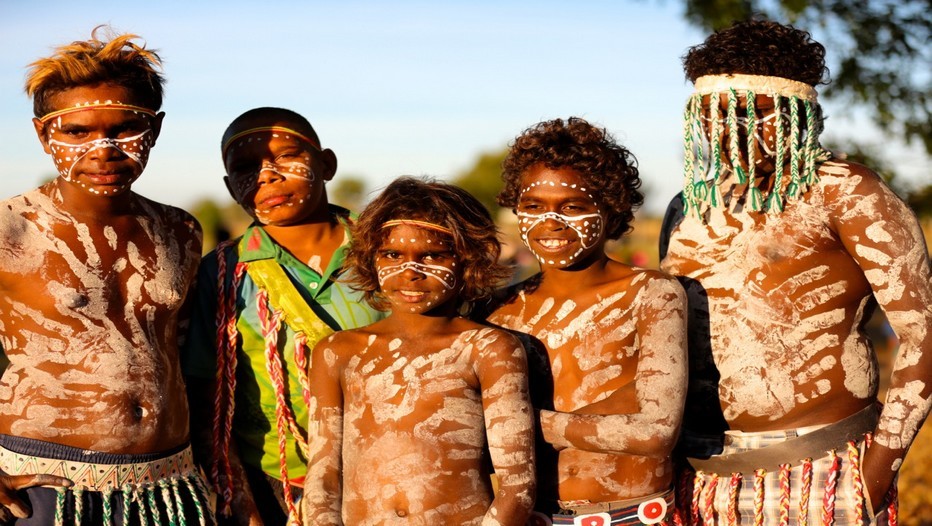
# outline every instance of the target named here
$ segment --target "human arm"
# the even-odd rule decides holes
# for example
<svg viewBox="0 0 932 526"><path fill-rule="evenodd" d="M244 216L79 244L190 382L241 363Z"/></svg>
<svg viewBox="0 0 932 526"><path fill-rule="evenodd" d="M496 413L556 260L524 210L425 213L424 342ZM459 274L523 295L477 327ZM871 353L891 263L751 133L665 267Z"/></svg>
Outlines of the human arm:
<svg viewBox="0 0 932 526"><path fill-rule="evenodd" d="M487 440L494 470L498 480L498 489L492 503L483 520L482 525L496 525L505 524L524 525L533 507L536 485L533 410L529 400L527 363L525 351L518 339L503 331L495 330L490 332L477 343L478 355L475 365L481 388Z"/></svg>
<svg viewBox="0 0 932 526"><path fill-rule="evenodd" d="M343 395L340 378L342 369L338 358L339 336L332 335L317 345L313 350L309 374L310 394L308 432L309 457L302 501L302 513L305 525L342 525L342 460L341 456L343 437Z"/></svg>
<svg viewBox="0 0 932 526"><path fill-rule="evenodd" d="M56 486L69 487L73 486L73 482L67 478L45 474L34 474L8 475L0 470L0 521L9 521L12 517L19 518L28 518L33 513L28 504L17 495L18 491L41 486Z"/></svg>
<svg viewBox="0 0 932 526"><path fill-rule="evenodd" d="M572 413L544 410L540 411L540 423L544 439L558 449L571 448L596 452L661 457L669 455L677 437L682 418L686 392L687 372L686 333L686 300L682 287L671 277L657 273L643 284L637 296L638 305L634 313L639 346L637 368L634 379L634 397L637 403L634 412L629 412L632 408L630 387L622 387L597 404L602 410L613 409L612 414L587 414L595 411L586 406Z"/></svg>
<svg viewBox="0 0 932 526"><path fill-rule="evenodd" d="M899 342L885 402L871 447L865 453L861 471L867 492L877 512L910 446L932 407L932 279L927 248L918 222L912 212L874 173L859 165L851 164L846 180L850 185L827 197L832 216L832 225L845 248L861 269Z"/></svg>

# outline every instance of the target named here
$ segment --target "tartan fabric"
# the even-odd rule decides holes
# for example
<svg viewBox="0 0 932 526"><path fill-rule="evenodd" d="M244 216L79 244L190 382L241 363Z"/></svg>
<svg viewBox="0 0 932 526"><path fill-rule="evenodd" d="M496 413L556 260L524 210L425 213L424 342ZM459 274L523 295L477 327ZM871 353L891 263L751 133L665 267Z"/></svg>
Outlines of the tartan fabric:
<svg viewBox="0 0 932 526"><path fill-rule="evenodd" d="M874 520L870 516L863 498L856 489L852 458L848 450L831 453L785 470L762 473L724 474L698 473L688 483L691 487L680 488L679 498L688 500L684 503L688 522L693 524L718 525L740 524L745 525L777 525L784 521L793 524L817 526L822 524L847 525L887 524L886 513L881 513ZM730 454L766 447L804 434L818 427L794 430L757 433L726 432L723 454ZM835 463L837 467L833 492L830 481ZM808 492L803 491L807 483L806 473L811 473ZM862 507L862 522L857 521L858 506ZM863 453L863 440L857 445L858 453ZM781 480L790 489L787 493L781 486Z"/></svg>

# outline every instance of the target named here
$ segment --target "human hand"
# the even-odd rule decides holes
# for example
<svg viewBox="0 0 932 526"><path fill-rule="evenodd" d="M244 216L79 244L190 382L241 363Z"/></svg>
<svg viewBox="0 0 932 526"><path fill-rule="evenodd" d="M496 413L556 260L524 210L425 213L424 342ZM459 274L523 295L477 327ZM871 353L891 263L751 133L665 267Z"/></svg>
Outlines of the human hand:
<svg viewBox="0 0 932 526"><path fill-rule="evenodd" d="M12 517L19 518L28 518L32 512L28 505L17 495L18 491L32 487L45 486L54 486L69 487L73 486L73 482L66 478L45 474L37 474L35 475L0 475L0 520L7 521Z"/></svg>

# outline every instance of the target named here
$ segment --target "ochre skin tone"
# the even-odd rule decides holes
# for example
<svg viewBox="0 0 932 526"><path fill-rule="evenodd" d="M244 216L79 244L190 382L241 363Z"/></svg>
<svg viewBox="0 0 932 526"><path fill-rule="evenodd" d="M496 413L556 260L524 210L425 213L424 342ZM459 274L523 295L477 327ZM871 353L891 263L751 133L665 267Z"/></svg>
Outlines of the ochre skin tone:
<svg viewBox="0 0 932 526"><path fill-rule="evenodd" d="M167 450L188 442L188 412L178 358L178 326L183 300L194 279L201 248L200 229L192 217L178 209L155 203L131 192L129 185L143 172L145 156L129 156L117 147L92 148L68 168L69 180L61 176L40 188L2 202L0 215L0 342L10 362L0 381L0 433L53 442L83 449L123 454L155 453ZM74 142L117 138L144 130L151 146L158 134L161 116L151 117L127 110L88 110L56 117L54 137L69 129ZM51 99L56 109L96 100L112 100L133 104L133 94L123 87L105 84L68 89ZM0 502L9 506L13 501L8 478L0 475ZM49 152L49 131L36 120L40 141Z"/></svg>
<svg viewBox="0 0 932 526"><path fill-rule="evenodd" d="M393 312L389 317L367 327L339 332L317 345L312 354L309 441L311 448L304 498L304 524L380 525L402 522L416 524L524 525L534 499L534 442L532 412L528 398L526 356L520 342L510 334L455 316L455 296L460 276L448 235L409 225L391 227L374 263L379 270L411 262L452 269L453 282L445 272L436 277L410 267L399 273L388 272L380 287ZM499 491L493 494L485 451L487 444Z"/></svg>
<svg viewBox="0 0 932 526"><path fill-rule="evenodd" d="M685 428L697 433L720 434L725 427L748 432L785 429L836 422L877 400L878 374L875 353L860 327L869 315L872 294L885 313L900 342L886 402L872 445L864 457L862 473L874 506L879 505L929 409L932 396L932 286L927 249L915 216L881 181L877 174L863 166L835 159L820 165L818 182L800 200L788 202L782 214L743 212L737 198L710 212L705 224L690 214L673 232L662 269L682 277L690 302L692 376ZM773 157L757 166L766 187L773 184Z"/></svg>
<svg viewBox="0 0 932 526"><path fill-rule="evenodd" d="M531 384L544 439L556 452L552 455L539 454L539 503L551 503L554 499L604 502L648 495L671 487L673 469L670 456L679 428L686 389L685 297L676 280L658 271L631 267L606 257L604 230L589 231L550 217L522 234L541 263L541 274L518 286L488 319L491 323L529 335L535 344L530 346ZM600 203L589 194L583 176L571 168L552 169L538 164L523 174L517 210L518 215L551 213L571 217L602 212Z"/></svg>

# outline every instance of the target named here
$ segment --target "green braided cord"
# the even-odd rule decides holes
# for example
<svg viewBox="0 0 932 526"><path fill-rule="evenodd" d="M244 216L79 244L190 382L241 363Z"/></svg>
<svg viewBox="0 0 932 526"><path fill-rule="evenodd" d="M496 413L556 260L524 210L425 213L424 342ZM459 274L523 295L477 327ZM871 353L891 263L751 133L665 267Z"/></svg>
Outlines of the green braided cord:
<svg viewBox="0 0 932 526"><path fill-rule="evenodd" d="M146 491L148 506L152 513L155 524L160 525L163 523L161 512L158 507L158 504L156 498L156 493L157 489L155 483L146 489Z"/></svg>
<svg viewBox="0 0 932 526"><path fill-rule="evenodd" d="M791 110L791 143L790 148L791 160L791 181L787 189L787 194L788 198L796 199L798 193L801 189L801 181L799 172L800 156L800 131L798 109L799 99L794 96L790 98Z"/></svg>
<svg viewBox="0 0 932 526"><path fill-rule="evenodd" d="M148 526L149 523L148 518L148 513L146 505L145 494L146 493L144 485L135 485L133 489L133 499L137 505L137 513L139 518L140 526Z"/></svg>
<svg viewBox="0 0 932 526"><path fill-rule="evenodd" d="M123 497L122 501L123 503L123 524L128 524L131 515L133 490L132 486L126 483L121 489Z"/></svg>
<svg viewBox="0 0 932 526"><path fill-rule="evenodd" d="M757 94L750 90L744 93L744 98L748 116L747 130L748 144L748 180L753 188L754 185L754 171L757 163L755 158L757 147L757 109L754 104L757 104ZM752 201L752 210L757 211L761 209L759 204L757 208L753 208L753 199Z"/></svg>
<svg viewBox="0 0 932 526"><path fill-rule="evenodd" d="M737 177L738 184L745 184L747 181L747 177L745 172L741 165L741 161L739 143L739 128L737 120L737 103L738 97L736 92L733 88L729 88L728 94L727 123L729 134L729 145L732 169Z"/></svg>
<svg viewBox="0 0 932 526"><path fill-rule="evenodd" d="M692 117L694 104L697 95L693 95L687 103L683 118L684 122L684 177L683 190L684 216L693 206L694 178L694 173L695 169L694 160L693 137L694 133Z"/></svg>
<svg viewBox="0 0 932 526"><path fill-rule="evenodd" d="M806 145L806 182L811 185L817 182L817 167L816 163L817 149L817 141L818 131L816 127L815 108L810 101L805 101L807 130Z"/></svg>
<svg viewBox="0 0 932 526"><path fill-rule="evenodd" d="M206 521L204 509L201 504L201 500L203 497L195 483L192 483L192 480L196 482L199 477L196 475L190 475L183 478L184 481L194 501L200 526L206 526Z"/></svg>
<svg viewBox="0 0 932 526"><path fill-rule="evenodd" d="M208 503L207 510L207 515L213 522L217 522L216 521L214 514L209 505L211 491L205 483L205 479L200 476L194 475L192 477L197 488L199 489L201 497L202 497L205 503Z"/></svg>
<svg viewBox="0 0 932 526"><path fill-rule="evenodd" d="M187 526L187 520L182 498L180 492L178 479L172 477L171 482L171 486L174 499L177 509L177 515L180 526Z"/></svg>
<svg viewBox="0 0 932 526"><path fill-rule="evenodd" d="M721 149L721 145L722 133L720 120L720 109L717 102L713 104L710 97L710 101L711 133L710 137L711 151L710 153L712 161L711 163L713 171L713 187L717 186L722 176Z"/></svg>
<svg viewBox="0 0 932 526"><path fill-rule="evenodd" d="M774 125L776 158L775 161L775 178L773 187L767 201L767 210L771 212L782 212L784 208L783 201L783 190L782 186L783 182L785 151L785 128L783 108L783 98L777 94L773 95L774 108L777 113Z"/></svg>
<svg viewBox="0 0 932 526"><path fill-rule="evenodd" d="M164 479L158 482L161 489L161 495L166 508L166 512L168 516L170 526L178 526L176 518L170 491L169 488L169 483Z"/></svg>
<svg viewBox="0 0 932 526"><path fill-rule="evenodd" d="M80 526L83 520L84 502L84 488L76 488L73 490L75 503L74 518L74 522L75 526Z"/></svg>
<svg viewBox="0 0 932 526"><path fill-rule="evenodd" d="M54 513L54 526L63 526L66 498L66 487L56 487L56 505Z"/></svg>
<svg viewBox="0 0 932 526"><path fill-rule="evenodd" d="M103 523L108 526L112 526L113 522L112 517L112 509L110 501L113 489L107 487L102 493L102 506L103 510L102 517Z"/></svg>

